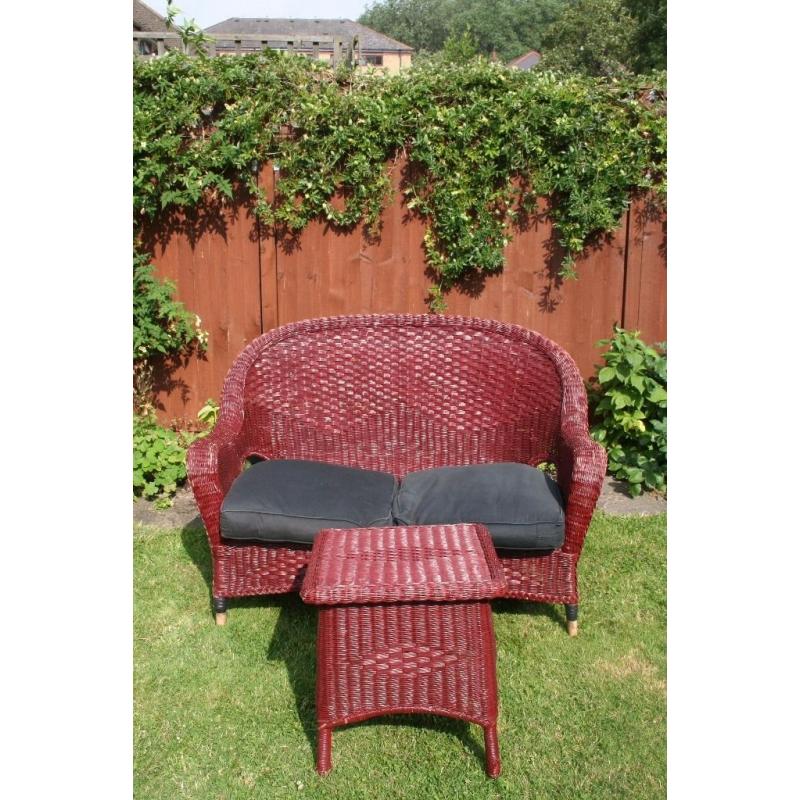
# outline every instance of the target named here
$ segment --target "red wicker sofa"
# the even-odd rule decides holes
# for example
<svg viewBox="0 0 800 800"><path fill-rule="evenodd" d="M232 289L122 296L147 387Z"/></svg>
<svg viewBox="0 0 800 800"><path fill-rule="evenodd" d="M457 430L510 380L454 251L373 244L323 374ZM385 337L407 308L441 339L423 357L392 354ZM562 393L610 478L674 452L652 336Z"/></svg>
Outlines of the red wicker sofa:
<svg viewBox="0 0 800 800"><path fill-rule="evenodd" d="M253 340L235 361L225 380L217 425L211 435L194 443L187 454L189 479L207 531L213 562L213 600L218 623L224 624L228 598L299 591L310 551L308 547L227 541L220 536L220 510L223 499L247 458L311 460L389 472L400 478L413 470L491 462L554 463L565 504L565 539L562 547L548 552L498 551L508 581L507 597L566 605L569 634L577 633L577 564L606 469L605 451L588 437L586 392L575 362L561 347L537 333L509 324L483 319L430 315L359 315L310 320L283 326Z"/></svg>

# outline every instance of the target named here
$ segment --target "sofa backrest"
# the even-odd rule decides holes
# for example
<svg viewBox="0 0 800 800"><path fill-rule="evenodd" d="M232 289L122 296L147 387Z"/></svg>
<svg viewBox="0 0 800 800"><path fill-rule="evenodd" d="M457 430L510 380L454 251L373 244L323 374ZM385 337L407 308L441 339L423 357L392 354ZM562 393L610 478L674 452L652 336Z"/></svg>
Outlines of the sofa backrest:
<svg viewBox="0 0 800 800"><path fill-rule="evenodd" d="M549 459L560 420L561 382L552 351L563 352L550 341L521 327L485 320L428 315L374 315L313 320L284 326L255 340L240 358L246 359L243 393L244 427L250 450L267 458L308 459L388 471L400 477L413 470L449 465L507 461L536 464Z"/></svg>

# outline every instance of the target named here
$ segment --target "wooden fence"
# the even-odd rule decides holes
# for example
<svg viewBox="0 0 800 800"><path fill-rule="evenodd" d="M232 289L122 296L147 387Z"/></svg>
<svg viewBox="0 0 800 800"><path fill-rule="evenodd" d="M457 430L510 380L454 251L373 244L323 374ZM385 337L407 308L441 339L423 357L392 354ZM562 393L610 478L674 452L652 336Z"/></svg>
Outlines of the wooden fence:
<svg viewBox="0 0 800 800"><path fill-rule="evenodd" d="M178 299L199 316L209 336L207 352L160 372L157 387L161 422L192 421L207 398L219 399L223 380L231 363L246 344L261 333L288 322L338 314L393 312L426 313L425 297L429 285L422 244L425 225L403 206L399 186L402 164L394 171L395 201L385 210L380 240L372 242L359 227L351 232L336 231L321 221L311 223L295 240L277 240L264 234L243 196L230 207L208 208L147 227L143 243L152 249L158 273L176 283ZM549 221L543 214L516 234L506 249L506 265L503 272L449 293L447 313L498 319L536 330L564 346L587 378L601 358L595 342L610 335L615 322L640 331L647 342L666 340L666 220L645 200L636 200L616 231L577 262L578 280L563 281L557 276L561 255ZM259 176L268 197L273 196L275 175L268 165Z"/></svg>

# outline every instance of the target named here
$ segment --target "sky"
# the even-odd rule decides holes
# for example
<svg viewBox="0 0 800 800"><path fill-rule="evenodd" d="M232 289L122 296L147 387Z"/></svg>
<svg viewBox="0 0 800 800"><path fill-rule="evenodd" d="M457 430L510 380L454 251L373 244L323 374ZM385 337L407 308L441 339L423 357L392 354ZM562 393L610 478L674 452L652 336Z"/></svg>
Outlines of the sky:
<svg viewBox="0 0 800 800"><path fill-rule="evenodd" d="M194 19L200 27L205 28L232 17L321 18L342 18L356 20L370 3L365 0L173 0L173 5L180 9L177 17L180 22L183 18ZM142 0L160 14L165 15L167 4L166 0Z"/></svg>

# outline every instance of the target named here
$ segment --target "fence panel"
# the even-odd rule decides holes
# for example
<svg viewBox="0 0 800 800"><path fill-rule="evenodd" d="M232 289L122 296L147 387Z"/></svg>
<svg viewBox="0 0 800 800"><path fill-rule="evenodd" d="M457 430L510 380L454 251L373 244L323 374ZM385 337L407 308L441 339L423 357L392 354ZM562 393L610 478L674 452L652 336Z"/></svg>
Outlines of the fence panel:
<svg viewBox="0 0 800 800"><path fill-rule="evenodd" d="M383 213L380 237L371 241L361 225L349 232L337 231L322 221L313 221L303 231L297 242L278 242L278 300L280 324L321 316L362 313L426 313L425 298L430 281L426 277L422 241L425 228L422 222L408 214L399 197L400 168L393 172L394 201Z"/></svg>
<svg viewBox="0 0 800 800"><path fill-rule="evenodd" d="M204 208L196 214L177 215L147 227L143 241L152 251L157 274L174 282L177 296L189 310L200 316L202 326L209 334L207 351L203 356L183 359L175 370L165 367L157 371L157 396L158 416L163 423L196 421L196 413L208 398L219 399L223 380L232 361L248 342L262 332L262 314L258 227L241 195L232 207L217 209Z"/></svg>
<svg viewBox="0 0 800 800"><path fill-rule="evenodd" d="M424 223L406 210L400 190L402 164L393 172L394 198L383 214L381 235L373 241L360 226L344 233L320 221L311 222L296 239L276 240L262 233L242 196L231 210L221 211L203 210L199 214L148 228L145 243L153 246L158 273L176 282L178 298L199 315L210 337L206 356L188 358L170 375L162 373L158 395L161 421L192 421L207 397L219 398L224 377L234 358L251 339L279 325L313 317L360 313L426 313L425 297L432 280L426 273L423 247ZM447 313L498 319L539 331L568 349L587 378L601 358L594 342L609 335L615 322L641 331L648 342L666 339L666 221L645 200L637 200L616 231L578 260L578 280L564 281L557 275L561 257L544 202L524 230L517 231L507 249L505 270L449 292ZM267 164L259 178L269 199L274 193L274 172Z"/></svg>
<svg viewBox="0 0 800 800"><path fill-rule="evenodd" d="M538 215L523 230L516 232L505 253L506 263L504 271L450 292L447 297L447 313L496 319L534 329L564 345L576 360L582 372L588 377L600 355L594 343L610 333L613 322L621 323L626 241L625 217L617 231L602 246L592 249L578 263L579 280L564 281L557 276L561 257L543 202ZM400 168L394 173L394 200L384 213L380 241L372 243L361 228L348 233L336 232L323 222L316 221L305 228L298 242L278 247L278 306L280 323L336 314L400 312L405 313L426 313L425 299L431 280L426 274L423 246L424 224L405 209L399 190Z"/></svg>
<svg viewBox="0 0 800 800"><path fill-rule="evenodd" d="M448 312L496 319L517 324L539 332L565 347L575 360L584 376L592 375L600 354L594 343L608 334L613 321L621 319L621 301L623 289L625 249L625 230L624 223L602 246L591 250L577 262L578 280L563 280L558 274L563 254L557 244L551 223L545 215L546 205L540 202L538 217L524 230L516 233L505 251L505 267L501 273L487 277L483 285L468 293L453 291L448 302Z"/></svg>

